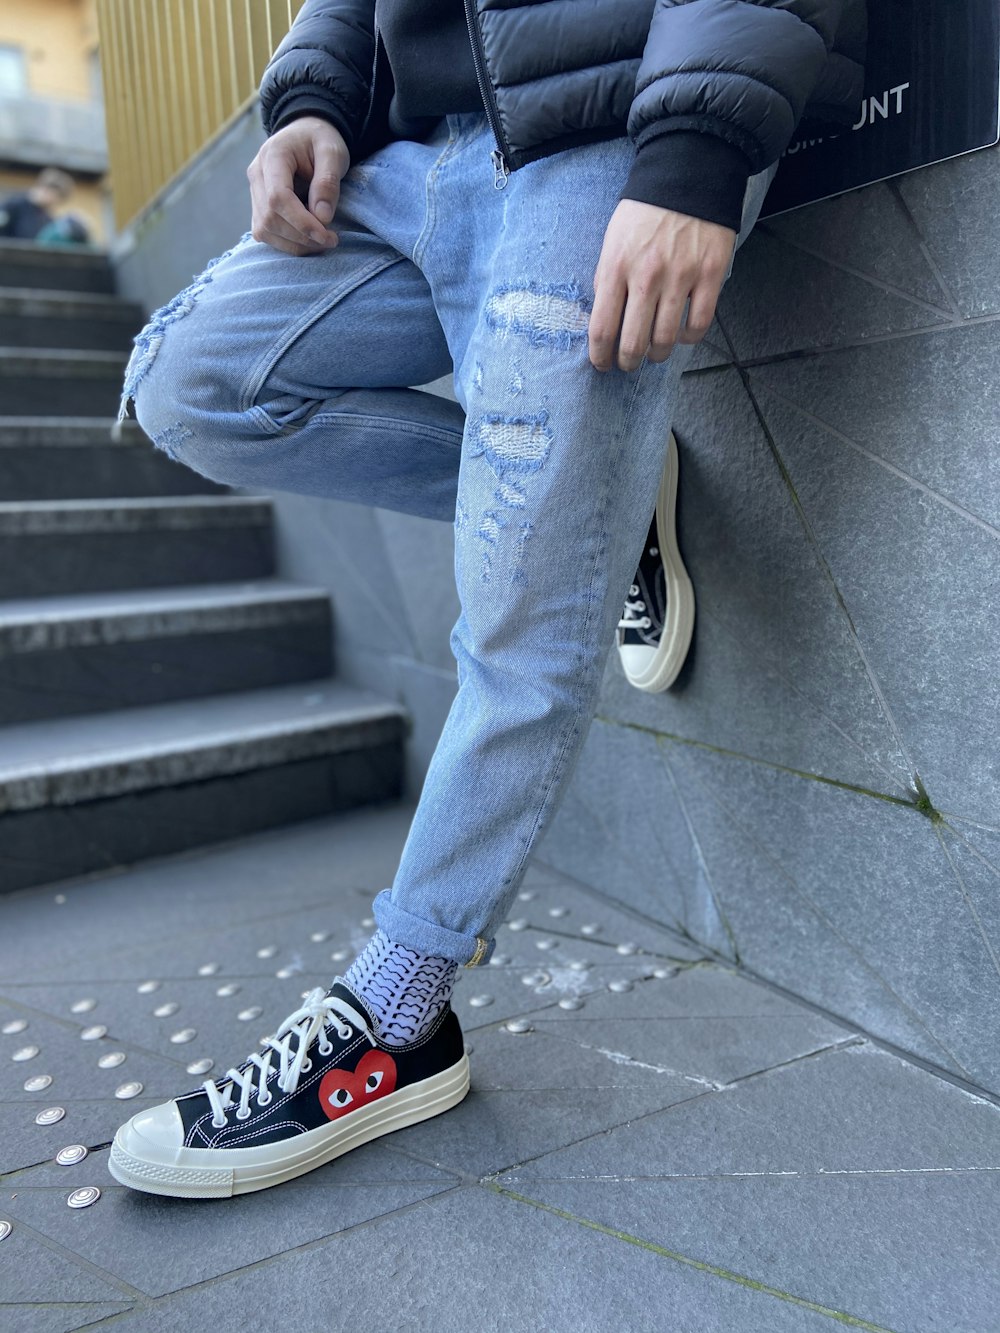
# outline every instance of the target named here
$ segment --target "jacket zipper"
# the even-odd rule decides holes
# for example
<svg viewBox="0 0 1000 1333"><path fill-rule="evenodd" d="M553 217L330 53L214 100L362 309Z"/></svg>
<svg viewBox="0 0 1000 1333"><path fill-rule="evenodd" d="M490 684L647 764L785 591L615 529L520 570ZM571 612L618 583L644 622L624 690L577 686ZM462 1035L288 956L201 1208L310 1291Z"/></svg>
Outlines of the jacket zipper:
<svg viewBox="0 0 1000 1333"><path fill-rule="evenodd" d="M496 142L496 148L491 152L490 157L494 172L494 189L502 189L506 186L510 173L505 152L506 146L494 92L487 73L481 34L475 12L475 0L464 0L464 4L476 75L487 118Z"/></svg>

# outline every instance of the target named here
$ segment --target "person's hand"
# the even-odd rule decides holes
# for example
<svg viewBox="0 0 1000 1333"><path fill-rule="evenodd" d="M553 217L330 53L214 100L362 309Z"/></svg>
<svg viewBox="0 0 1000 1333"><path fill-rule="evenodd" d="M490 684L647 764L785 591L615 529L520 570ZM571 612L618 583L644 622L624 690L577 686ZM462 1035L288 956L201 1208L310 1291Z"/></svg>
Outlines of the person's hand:
<svg viewBox="0 0 1000 1333"><path fill-rule="evenodd" d="M636 370L644 356L653 362L666 361L676 343L698 343L709 329L738 235L731 228L642 202L626 199L620 201L607 227L594 281L595 300L589 323L589 357L597 370L611 370L618 344L617 366L624 371ZM688 298L691 302L685 327L680 324Z"/></svg>
<svg viewBox="0 0 1000 1333"><path fill-rule="evenodd" d="M309 116L299 118L267 139L247 171L252 201L252 234L255 239L297 256L324 253L338 242L337 235L327 227L333 218L339 197L340 181L350 165L349 152L341 132L324 119Z"/></svg>

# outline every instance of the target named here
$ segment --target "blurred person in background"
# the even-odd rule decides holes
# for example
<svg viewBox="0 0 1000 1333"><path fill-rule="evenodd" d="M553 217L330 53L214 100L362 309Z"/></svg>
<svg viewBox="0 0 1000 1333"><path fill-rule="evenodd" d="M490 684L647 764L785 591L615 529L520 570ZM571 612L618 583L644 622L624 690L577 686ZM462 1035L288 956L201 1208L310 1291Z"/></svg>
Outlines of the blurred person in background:
<svg viewBox="0 0 1000 1333"><path fill-rule="evenodd" d="M48 167L41 171L34 184L29 190L9 195L0 203L0 237L23 240L36 240L45 229L57 221L54 213L69 199L74 187L73 177L58 168Z"/></svg>

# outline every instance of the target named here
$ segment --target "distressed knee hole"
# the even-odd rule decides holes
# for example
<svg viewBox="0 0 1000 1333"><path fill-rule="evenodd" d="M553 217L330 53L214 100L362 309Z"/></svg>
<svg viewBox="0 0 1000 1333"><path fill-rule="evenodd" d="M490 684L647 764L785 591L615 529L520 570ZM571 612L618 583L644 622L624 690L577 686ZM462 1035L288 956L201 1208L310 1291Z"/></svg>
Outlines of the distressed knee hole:
<svg viewBox="0 0 1000 1333"><path fill-rule="evenodd" d="M567 350L586 339L591 305L576 282L558 284L543 284L529 283L522 286L504 285L496 289L489 299L485 313L486 325L499 337L518 336L535 346Z"/></svg>
<svg viewBox="0 0 1000 1333"><path fill-rule="evenodd" d="M192 311L199 297L212 281L213 270L237 250L253 239L248 231L234 247L212 260L200 274L168 303L153 313L145 326L135 338L133 350L126 368L118 418L122 421L135 415L133 401L136 390L153 365L168 327L183 318Z"/></svg>
<svg viewBox="0 0 1000 1333"><path fill-rule="evenodd" d="M153 445L175 461L181 461L179 451L182 444L193 437L193 432L181 422L175 422L150 437Z"/></svg>

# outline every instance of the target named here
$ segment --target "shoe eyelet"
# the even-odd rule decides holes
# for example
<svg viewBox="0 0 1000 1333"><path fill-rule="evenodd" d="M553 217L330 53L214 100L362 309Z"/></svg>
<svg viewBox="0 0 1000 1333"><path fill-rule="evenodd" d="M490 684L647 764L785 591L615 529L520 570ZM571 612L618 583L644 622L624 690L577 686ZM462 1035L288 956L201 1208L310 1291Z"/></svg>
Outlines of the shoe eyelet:
<svg viewBox="0 0 1000 1333"><path fill-rule="evenodd" d="M325 1047L319 1045L318 1050L319 1055L324 1057L330 1055L334 1048L332 1044L328 1043Z"/></svg>
<svg viewBox="0 0 1000 1333"><path fill-rule="evenodd" d="M312 1064L311 1060L306 1059L308 1060L304 1061L301 1067L302 1072L309 1072L312 1068Z"/></svg>
<svg viewBox="0 0 1000 1333"><path fill-rule="evenodd" d="M252 1114L251 1109L247 1107L245 1114L240 1107L237 1109L235 1115L238 1120L246 1120Z"/></svg>
<svg viewBox="0 0 1000 1333"><path fill-rule="evenodd" d="M652 624L651 620L648 616L644 616L639 623L642 628L651 628Z"/></svg>
<svg viewBox="0 0 1000 1333"><path fill-rule="evenodd" d="M226 1117L221 1120L219 1120L213 1117L211 1123L213 1127L218 1129L224 1127L229 1123Z"/></svg>
<svg viewBox="0 0 1000 1333"><path fill-rule="evenodd" d="M266 1097L262 1097L258 1096L257 1101L258 1107L264 1107L270 1104L273 1099L272 1095L269 1092Z"/></svg>

